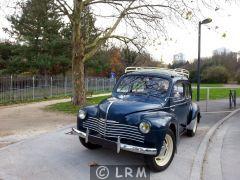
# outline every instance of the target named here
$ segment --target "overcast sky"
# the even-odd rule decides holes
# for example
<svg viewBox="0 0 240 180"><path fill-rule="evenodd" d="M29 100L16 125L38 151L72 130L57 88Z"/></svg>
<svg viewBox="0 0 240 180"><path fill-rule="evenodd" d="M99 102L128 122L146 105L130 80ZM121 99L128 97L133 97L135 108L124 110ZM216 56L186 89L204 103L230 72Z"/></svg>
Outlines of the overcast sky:
<svg viewBox="0 0 240 180"><path fill-rule="evenodd" d="M203 57L212 55L213 50L224 47L230 50L235 52L240 50L240 25L239 21L240 15L240 7L235 4L230 5L222 5L220 9L216 12L208 10L204 10L204 17L210 16L213 20L212 24L202 26L202 55ZM180 26L169 24L167 28L168 34L172 40L165 41L162 37L159 44L151 45L147 45L146 48L149 53L157 60L163 59L166 63L170 63L173 59L173 55L180 52L184 53L187 60L192 60L197 57L197 44L198 24L189 23L184 25ZM5 8L0 10L0 39L7 39L8 35L3 32L2 27L9 27L10 25L5 17L14 11L10 8L6 8L6 2L5 0L0 0L0 6L5 7ZM97 21L97 26L101 26L104 24L102 19ZM125 31L127 30L120 27L117 31ZM221 36L226 32L226 38ZM219 27L216 29L215 27Z"/></svg>

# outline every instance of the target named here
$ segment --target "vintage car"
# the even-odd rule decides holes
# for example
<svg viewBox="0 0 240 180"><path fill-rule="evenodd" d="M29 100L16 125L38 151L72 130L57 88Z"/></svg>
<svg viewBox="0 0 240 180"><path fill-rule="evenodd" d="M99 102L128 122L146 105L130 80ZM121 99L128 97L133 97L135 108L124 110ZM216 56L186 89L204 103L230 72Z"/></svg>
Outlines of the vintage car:
<svg viewBox="0 0 240 180"><path fill-rule="evenodd" d="M122 150L143 154L145 157L146 164L151 170L158 171L164 171L170 164L176 151L180 135L185 133L191 137L195 135L200 118L200 110L197 104L192 102L192 94L191 85L188 79L189 74L187 70L179 69L173 70L169 69L153 68L133 67L128 67L126 72L118 81L113 89L112 96L97 105L85 107L79 110L77 118L77 128L72 129L71 134L78 135L82 145L89 149L96 149L102 147L109 147L115 149L118 154Z"/></svg>

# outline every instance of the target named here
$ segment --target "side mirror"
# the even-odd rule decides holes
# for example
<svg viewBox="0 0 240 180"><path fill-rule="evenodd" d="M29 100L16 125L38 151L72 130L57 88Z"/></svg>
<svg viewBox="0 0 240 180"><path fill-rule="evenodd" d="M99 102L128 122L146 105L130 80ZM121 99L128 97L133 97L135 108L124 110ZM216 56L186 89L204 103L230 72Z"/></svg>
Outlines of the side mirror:
<svg viewBox="0 0 240 180"><path fill-rule="evenodd" d="M177 99L176 100L180 99L181 96L179 92L177 91L173 93L173 99Z"/></svg>

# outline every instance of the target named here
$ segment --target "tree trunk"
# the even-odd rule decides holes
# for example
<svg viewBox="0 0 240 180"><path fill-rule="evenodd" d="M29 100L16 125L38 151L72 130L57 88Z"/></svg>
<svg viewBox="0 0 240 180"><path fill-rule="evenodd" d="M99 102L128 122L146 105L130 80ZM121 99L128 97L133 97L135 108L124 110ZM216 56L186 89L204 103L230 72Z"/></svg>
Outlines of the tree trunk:
<svg viewBox="0 0 240 180"><path fill-rule="evenodd" d="M83 40L81 36L80 23L75 23L77 22L73 23L73 41L72 62L73 88L73 104L76 105L84 105L86 102L85 83L84 68L84 59L83 61L84 55L84 45Z"/></svg>
<svg viewBox="0 0 240 180"><path fill-rule="evenodd" d="M76 57L74 58L73 69L73 86L74 84L73 103L75 105L84 105L86 102L85 83L84 68L84 61L83 63L82 58Z"/></svg>

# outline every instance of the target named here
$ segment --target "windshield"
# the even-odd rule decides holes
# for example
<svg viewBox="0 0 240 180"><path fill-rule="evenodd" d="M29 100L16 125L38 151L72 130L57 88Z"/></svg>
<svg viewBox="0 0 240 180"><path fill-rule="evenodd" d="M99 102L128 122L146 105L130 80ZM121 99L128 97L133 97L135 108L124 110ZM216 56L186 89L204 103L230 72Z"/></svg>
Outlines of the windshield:
<svg viewBox="0 0 240 180"><path fill-rule="evenodd" d="M117 85L116 90L117 93L129 94L136 95L145 95L157 97L161 98L166 96L169 88L169 81L165 79L157 77L145 76L127 76L120 80L122 81Z"/></svg>

